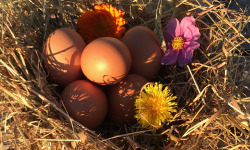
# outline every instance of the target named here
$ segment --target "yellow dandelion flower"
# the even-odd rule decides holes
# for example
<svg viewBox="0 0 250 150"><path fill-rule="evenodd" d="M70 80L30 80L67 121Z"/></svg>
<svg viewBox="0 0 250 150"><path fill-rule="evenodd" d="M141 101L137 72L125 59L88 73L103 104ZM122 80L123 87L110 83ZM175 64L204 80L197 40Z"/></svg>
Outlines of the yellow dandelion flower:
<svg viewBox="0 0 250 150"><path fill-rule="evenodd" d="M122 11L117 9L111 5L107 4L103 4L101 5L95 5L94 10L86 11L78 18L77 27L78 25L79 32L85 41L87 43L88 43L95 39L102 37L113 37L119 39L121 39L123 34L125 31L125 27L122 26L128 22L123 17L123 15L126 14Z"/></svg>
<svg viewBox="0 0 250 150"><path fill-rule="evenodd" d="M155 83L154 85L152 84L147 85L137 98L135 102L136 111L135 118L137 119L138 123L142 125L142 127L149 128L153 130L153 131L161 126L165 122L173 117L171 114L172 112L176 112L175 108L177 104L176 102L171 102L177 98L177 97L170 93L170 89L166 86L164 90L162 90L163 86L162 84Z"/></svg>

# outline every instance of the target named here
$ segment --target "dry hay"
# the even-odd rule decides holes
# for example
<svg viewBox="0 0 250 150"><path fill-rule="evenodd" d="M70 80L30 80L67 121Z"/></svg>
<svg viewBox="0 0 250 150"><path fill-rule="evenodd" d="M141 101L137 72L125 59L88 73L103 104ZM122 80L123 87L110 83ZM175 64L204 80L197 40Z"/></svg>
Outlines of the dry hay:
<svg viewBox="0 0 250 150"><path fill-rule="evenodd" d="M162 40L161 30L172 16L179 19L191 14L195 16L202 35L199 41L201 45L199 49L195 51L192 66L181 68L175 65L162 67L160 74L156 80L170 86L174 94L178 96L178 110L173 119L166 123L161 129L154 133L137 125L118 126L107 121L95 131L91 131L70 118L64 110L60 98L60 93L56 85L46 79L47 75L43 67L42 47L47 36L54 30L61 27L68 27L76 29L75 23L82 11L92 8L94 4L101 3L101 1L67 1L17 0L1 0L0 5L1 30L0 65L0 90L1 94L0 109L0 122L1 126L0 137L0 149L105 149L250 149L249 133L250 107L249 88L249 52L242 46L250 44L249 18L243 7L237 11L228 9L224 1L212 0L182 0L178 1L162 0L158 2L136 1L114 1L108 2L125 11L128 20L127 29L137 25L144 25L154 30L157 36ZM238 2L228 0L229 4Z"/></svg>

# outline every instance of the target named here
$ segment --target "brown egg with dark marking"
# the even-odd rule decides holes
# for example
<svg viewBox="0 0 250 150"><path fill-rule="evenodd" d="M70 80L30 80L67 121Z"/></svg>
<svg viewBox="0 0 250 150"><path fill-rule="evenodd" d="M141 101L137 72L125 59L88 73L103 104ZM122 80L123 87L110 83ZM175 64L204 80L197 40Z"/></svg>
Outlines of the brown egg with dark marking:
<svg viewBox="0 0 250 150"><path fill-rule="evenodd" d="M117 39L109 37L103 37L95 40L88 44L84 50L81 57L81 67L84 74L91 81L101 85L112 85L117 83L123 79L128 73L131 65L131 56L128 49L124 43Z"/></svg>
<svg viewBox="0 0 250 150"><path fill-rule="evenodd" d="M81 71L80 59L81 57L82 52L86 45L84 41L80 35L74 30L69 28L59 28L50 34L46 41L44 45L43 53L45 61L45 67L48 72L49 76L59 85L64 87L66 86L73 81L81 79L83 75Z"/></svg>
<svg viewBox="0 0 250 150"><path fill-rule="evenodd" d="M129 74L126 78L115 85L111 86L108 91L107 94L108 101L109 105L109 109L108 116L109 120L117 124L125 124L134 123L132 122L136 120L134 118L135 112L135 108L134 103L136 98L139 94L141 89L147 82L147 80L143 77L139 75L135 74Z"/></svg>
<svg viewBox="0 0 250 150"><path fill-rule="evenodd" d="M63 103L67 111L71 117L83 125L90 129L95 129L102 124L102 123L106 117L108 109L108 104L106 96L104 92L98 87L92 83L86 80L78 80L69 84L63 91L61 95Z"/></svg>
<svg viewBox="0 0 250 150"><path fill-rule="evenodd" d="M130 52L132 60L131 68L130 73L133 73L141 75L147 79L151 79L158 75L161 65L160 61L162 56L162 52L158 38L156 36L153 31L146 27L142 26L136 26L127 31L122 40L128 48Z"/></svg>

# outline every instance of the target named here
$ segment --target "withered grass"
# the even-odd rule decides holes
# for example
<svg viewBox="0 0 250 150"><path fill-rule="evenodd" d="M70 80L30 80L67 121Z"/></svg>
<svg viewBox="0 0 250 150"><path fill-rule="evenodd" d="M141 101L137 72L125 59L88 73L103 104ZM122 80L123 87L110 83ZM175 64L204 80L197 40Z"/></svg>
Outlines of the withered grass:
<svg viewBox="0 0 250 150"><path fill-rule="evenodd" d="M162 32L170 18L175 17L180 20L187 15L194 15L202 36L199 40L201 47L194 52L193 63L186 67L181 68L176 65L163 66L159 75L155 80L168 85L173 93L178 97L178 110L174 117L155 133L141 127L137 124L122 126L115 125L107 121L95 131L90 130L80 124L67 115L60 100L60 92L54 83L46 80L48 75L44 69L42 51L45 40L52 31L61 27L67 27L75 29L76 20L83 11L93 8L94 4L102 3L102 1L76 0L72 1L20 0L1 0L0 5L0 28L1 32L0 73L0 149L112 149L228 149L232 150L239 149L250 149L250 130L249 123L250 119L249 76L250 65L249 50L245 49L243 45L250 45L250 31L249 24L250 18L246 13L245 9L239 7L239 11L228 9L224 1L210 0L185 0L173 1L161 0L157 2L135 1L132 4L130 0L108 2L126 12L125 18L128 20L127 29L140 24L146 26L154 31L164 47ZM237 4L237 0L228 1Z"/></svg>

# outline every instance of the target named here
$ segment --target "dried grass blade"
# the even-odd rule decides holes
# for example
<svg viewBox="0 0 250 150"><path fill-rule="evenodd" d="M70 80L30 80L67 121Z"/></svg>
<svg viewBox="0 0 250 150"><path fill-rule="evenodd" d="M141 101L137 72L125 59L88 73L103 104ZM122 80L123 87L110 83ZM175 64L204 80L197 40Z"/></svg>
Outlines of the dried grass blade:
<svg viewBox="0 0 250 150"><path fill-rule="evenodd" d="M203 89L195 98L192 103L189 104L190 107L194 102L195 102L201 98L201 97L208 87L213 86L209 84L210 85L208 85L204 88Z"/></svg>
<svg viewBox="0 0 250 150"><path fill-rule="evenodd" d="M241 122L236 119L235 118L230 116L226 116L227 120L230 122L240 130L245 136L249 137L248 133L245 131L244 132L244 128L243 130L241 126L240 127L241 123Z"/></svg>
<svg viewBox="0 0 250 150"><path fill-rule="evenodd" d="M13 99L18 101L19 99L21 101L23 105L27 106L28 108L33 109L33 108L24 97L20 95L15 95L17 94L13 93L10 91L6 89L1 86L0 87L0 91L4 91L2 92L4 93L13 98Z"/></svg>
<svg viewBox="0 0 250 150"><path fill-rule="evenodd" d="M185 137L195 130L201 126L209 120L209 118L208 118L206 119L205 119L202 121L198 123L192 127L187 130L183 135L181 138Z"/></svg>
<svg viewBox="0 0 250 150"><path fill-rule="evenodd" d="M0 63L2 63L7 69L9 71L18 79L21 81L27 81L14 70L10 67L1 59L0 58Z"/></svg>
<svg viewBox="0 0 250 150"><path fill-rule="evenodd" d="M243 148L243 147L249 150L250 146L250 145L242 144L238 144L240 145L237 145L227 150L232 150L236 149Z"/></svg>
<svg viewBox="0 0 250 150"><path fill-rule="evenodd" d="M245 114L241 111L234 107L232 104L228 103L229 106L242 115L246 116L246 118L250 120L250 115L249 114Z"/></svg>
<svg viewBox="0 0 250 150"><path fill-rule="evenodd" d="M226 105L218 111L210 117L210 118L203 127L204 130L207 126L208 125L215 119L220 115L221 115L221 114L227 107L227 105Z"/></svg>
<svg viewBox="0 0 250 150"><path fill-rule="evenodd" d="M33 140L40 141L68 141L72 142L73 141L78 142L82 140L70 139L35 139Z"/></svg>

